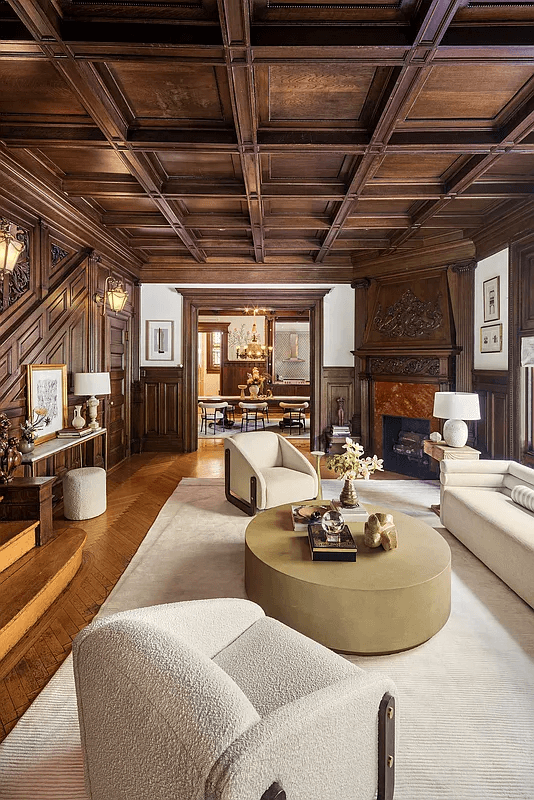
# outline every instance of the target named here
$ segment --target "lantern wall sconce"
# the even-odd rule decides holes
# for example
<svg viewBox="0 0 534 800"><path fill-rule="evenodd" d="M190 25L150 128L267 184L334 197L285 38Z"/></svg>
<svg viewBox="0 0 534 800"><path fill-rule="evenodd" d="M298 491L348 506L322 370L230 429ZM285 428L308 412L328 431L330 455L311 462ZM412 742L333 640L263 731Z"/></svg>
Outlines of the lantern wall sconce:
<svg viewBox="0 0 534 800"><path fill-rule="evenodd" d="M112 312L120 313L124 308L128 299L128 294L125 290L121 281L115 279L108 275L105 282L104 290L102 293L97 291L94 296L95 303L102 305L102 317L105 314L106 302Z"/></svg>
<svg viewBox="0 0 534 800"><path fill-rule="evenodd" d="M4 221L0 221L0 278L2 278L7 274L11 274L15 267L18 259L25 247L25 243L16 237L19 230L18 225Z"/></svg>

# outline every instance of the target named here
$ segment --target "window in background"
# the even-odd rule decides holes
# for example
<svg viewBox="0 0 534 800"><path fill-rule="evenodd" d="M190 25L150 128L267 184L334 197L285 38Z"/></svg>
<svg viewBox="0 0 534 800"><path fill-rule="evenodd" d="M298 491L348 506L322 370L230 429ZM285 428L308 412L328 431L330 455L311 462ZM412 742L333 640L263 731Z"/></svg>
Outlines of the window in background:
<svg viewBox="0 0 534 800"><path fill-rule="evenodd" d="M221 369L221 353L222 335L221 331L214 331L209 333L208 333L207 370L208 373L218 373Z"/></svg>

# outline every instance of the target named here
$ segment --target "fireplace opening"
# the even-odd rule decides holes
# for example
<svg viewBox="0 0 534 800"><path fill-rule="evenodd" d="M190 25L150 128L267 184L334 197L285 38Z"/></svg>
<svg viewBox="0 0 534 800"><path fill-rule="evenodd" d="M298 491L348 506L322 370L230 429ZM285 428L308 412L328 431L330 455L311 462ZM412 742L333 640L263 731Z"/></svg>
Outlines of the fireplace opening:
<svg viewBox="0 0 534 800"><path fill-rule="evenodd" d="M384 469L393 471L407 476L426 480L435 479L435 474L431 468L431 459L424 452L423 445L424 439L429 437L430 431L430 421L426 419L384 415L382 419L383 429L383 451Z"/></svg>

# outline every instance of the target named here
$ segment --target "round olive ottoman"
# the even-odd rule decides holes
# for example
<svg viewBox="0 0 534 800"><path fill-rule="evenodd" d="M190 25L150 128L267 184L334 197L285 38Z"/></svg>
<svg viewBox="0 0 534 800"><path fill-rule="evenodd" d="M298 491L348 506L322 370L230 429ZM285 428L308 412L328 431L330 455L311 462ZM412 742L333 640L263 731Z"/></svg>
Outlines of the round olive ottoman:
<svg viewBox="0 0 534 800"><path fill-rule="evenodd" d="M350 523L349 527L357 543L357 562L324 562L312 561L306 532L293 531L289 504L260 512L248 525L246 533L245 562L245 584L248 597L259 604L267 614L334 650L362 654L384 654L409 649L431 638L446 622L450 613L450 549L444 538L430 526L418 519L384 507L365 505L370 514L379 511L392 513L398 532L398 549L387 552L366 547L363 542L363 523Z"/></svg>
<svg viewBox="0 0 534 800"><path fill-rule="evenodd" d="M98 516L106 511L107 504L106 491L106 470L96 467L84 467L68 471L63 479L64 517L71 520L84 520Z"/></svg>

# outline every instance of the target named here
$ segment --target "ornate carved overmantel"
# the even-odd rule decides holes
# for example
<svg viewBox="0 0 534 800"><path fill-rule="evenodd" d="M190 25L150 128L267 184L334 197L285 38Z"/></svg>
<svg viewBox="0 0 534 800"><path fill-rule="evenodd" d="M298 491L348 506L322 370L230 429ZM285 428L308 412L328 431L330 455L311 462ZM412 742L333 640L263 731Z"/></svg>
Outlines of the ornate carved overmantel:
<svg viewBox="0 0 534 800"><path fill-rule="evenodd" d="M408 278L404 276L377 278L364 289L367 296L366 323L361 343L353 353L359 358L360 369L358 375L361 391L361 432L362 444L374 452L381 450L381 414L431 418L434 391L447 391L455 386L455 360L461 349L457 345L453 311L449 289L448 268L444 266Z"/></svg>

